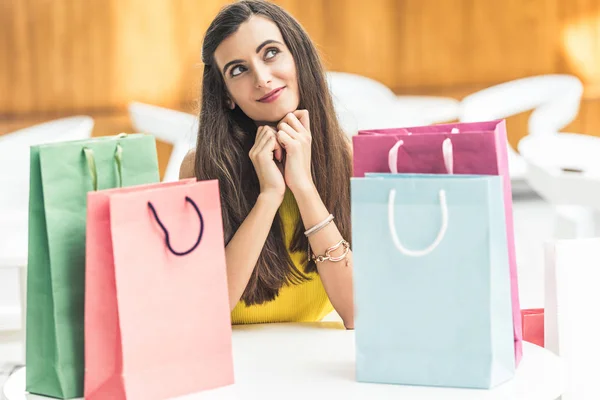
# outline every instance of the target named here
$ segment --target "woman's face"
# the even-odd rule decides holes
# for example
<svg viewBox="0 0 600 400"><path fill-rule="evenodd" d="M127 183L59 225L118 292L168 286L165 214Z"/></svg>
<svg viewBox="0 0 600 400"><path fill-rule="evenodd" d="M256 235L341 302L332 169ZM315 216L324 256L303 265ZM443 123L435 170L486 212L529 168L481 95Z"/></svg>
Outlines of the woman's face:
<svg viewBox="0 0 600 400"><path fill-rule="evenodd" d="M293 58L283 39L280 31L276 24L266 18L259 16L253 16L247 21L240 25L238 30L222 42L215 51L215 60L221 72L229 94L229 98L250 118L259 124L269 122L279 122L287 113L295 111L299 104L299 98L296 66Z"/></svg>

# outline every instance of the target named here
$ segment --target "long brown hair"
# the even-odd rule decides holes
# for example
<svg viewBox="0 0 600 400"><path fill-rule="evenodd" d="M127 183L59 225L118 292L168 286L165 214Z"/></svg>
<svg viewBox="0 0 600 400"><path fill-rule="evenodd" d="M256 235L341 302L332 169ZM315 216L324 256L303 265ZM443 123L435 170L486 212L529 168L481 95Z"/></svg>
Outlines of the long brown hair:
<svg viewBox="0 0 600 400"><path fill-rule="evenodd" d="M349 179L351 175L351 160L348 140L341 129L336 118L331 97L326 83L324 69L314 45L301 25L289 14L279 6L260 0L244 0L224 7L210 24L205 36L202 49L204 67L200 108L200 119L195 162L195 173L198 180L218 179L220 188L225 240L227 244L255 205L260 190L258 178L248 154L254 142L257 126L237 106L231 111L227 106L226 87L214 57L215 50L224 39L236 32L240 25L254 15L265 17L274 22L280 30L283 38L295 61L298 80L300 103L299 108L309 110L312 138L312 168L313 180L325 205L334 216L338 228L345 239L350 241L350 198ZM316 264L304 259L304 272L295 266L285 245L282 222L277 214L251 277L241 299L248 305L258 304L274 299L285 282L293 284L309 279L304 273L316 271ZM290 251L306 251L308 243L300 220L295 229Z"/></svg>

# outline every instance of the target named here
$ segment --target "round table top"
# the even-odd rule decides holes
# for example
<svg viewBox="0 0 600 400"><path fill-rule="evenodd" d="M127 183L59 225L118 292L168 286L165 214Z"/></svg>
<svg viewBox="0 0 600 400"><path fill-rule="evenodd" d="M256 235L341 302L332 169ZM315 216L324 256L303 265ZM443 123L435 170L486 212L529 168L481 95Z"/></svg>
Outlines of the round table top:
<svg viewBox="0 0 600 400"><path fill-rule="evenodd" d="M515 377L510 381L490 390L442 388L359 383L355 379L355 357L354 332L345 330L340 322L323 322L299 324L272 324L235 326L233 330L233 347L236 383L230 386L180 397L179 400L290 399L331 398L353 399L454 400L483 400L496 399L527 400L553 400L561 395L565 386L565 373L563 364L559 358L549 351L529 343L524 343L524 355ZM4 394L8 400L30 400L47 398L25 393L25 367L6 380Z"/></svg>

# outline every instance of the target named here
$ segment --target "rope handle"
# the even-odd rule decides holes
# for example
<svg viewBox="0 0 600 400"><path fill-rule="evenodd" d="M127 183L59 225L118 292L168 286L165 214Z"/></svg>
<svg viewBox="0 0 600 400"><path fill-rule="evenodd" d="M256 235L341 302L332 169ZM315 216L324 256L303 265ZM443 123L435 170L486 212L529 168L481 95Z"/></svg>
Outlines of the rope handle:
<svg viewBox="0 0 600 400"><path fill-rule="evenodd" d="M147 202L148 206L157 222L162 230L165 236L165 241L166 245L171 252L172 253L177 256L184 256L189 254L197 248L200 243L203 236L204 228L204 220L202 214L197 205L190 197L186 196L185 200L192 205L198 216L200 221L200 229L198 237L194 245L189 249L185 251L181 252L174 250L170 242L170 237L169 233L167 229L160 219L154 206L151 202Z"/></svg>
<svg viewBox="0 0 600 400"><path fill-rule="evenodd" d="M395 218L394 207L396 195L396 190L392 189L389 194L388 209L388 221L390 233L394 244L398 251L406 256L417 257L421 257L427 255L436 249L443 240L447 231L448 225L448 209L446 197L446 193L443 189L439 191L439 196L442 219L442 223L437 235L433 242L425 248L420 250L412 250L404 246L399 238L395 225Z"/></svg>
<svg viewBox="0 0 600 400"><path fill-rule="evenodd" d="M98 174L94 151L88 147L84 147L83 152L85 156L91 181L92 183L93 191L98 191ZM114 156L114 160L117 167L118 186L119 188L123 187L123 183L122 162L123 153L122 146L118 143L117 143L115 152Z"/></svg>
<svg viewBox="0 0 600 400"><path fill-rule="evenodd" d="M442 154L447 173L452 174L454 173L453 166L453 148L452 143L450 138L446 138L442 144ZM397 164L399 153L400 147L404 145L404 141L400 139L394 145L388 152L388 165L390 172L395 174L398 173L398 168ZM453 128L451 132L453 134L458 133L458 128Z"/></svg>
<svg viewBox="0 0 600 400"><path fill-rule="evenodd" d="M399 238L395 225L395 218L394 207L396 195L396 190L392 189L389 194L388 205L388 223L391 236L395 246L398 251L407 256L418 257L424 256L430 253L437 248L444 238L448 227L448 209L445 190L439 190L440 205L442 218L442 223L437 235L433 242L425 248L420 250L415 250L409 249L404 246ZM448 174L454 174L453 163L453 146L450 138L446 138L442 144L442 154L446 170ZM403 140L398 140L388 154L388 162L391 173L398 173L397 162L400 147L404 144ZM458 128L452 128L451 134L455 134L459 133Z"/></svg>

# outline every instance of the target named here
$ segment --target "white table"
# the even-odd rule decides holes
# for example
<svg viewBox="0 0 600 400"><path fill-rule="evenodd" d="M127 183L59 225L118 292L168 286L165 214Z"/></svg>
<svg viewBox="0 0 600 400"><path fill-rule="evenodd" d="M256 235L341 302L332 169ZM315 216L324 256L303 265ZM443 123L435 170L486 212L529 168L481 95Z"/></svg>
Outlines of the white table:
<svg viewBox="0 0 600 400"><path fill-rule="evenodd" d="M528 400L553 400L561 395L565 386L564 369L561 360L549 351L529 343L525 343L523 360L514 379L492 390L452 389L357 383L354 376L355 362L354 332L345 330L339 322L324 322L311 324L275 324L236 326L233 332L233 345L236 383L230 386L178 398L178 400L210 400L255 399L259 400L280 399L379 399L426 400L438 399L451 400L489 400L493 399ZM25 370L21 369L9 378L4 387L4 394L8 400L45 399L44 397L25 394Z"/></svg>

